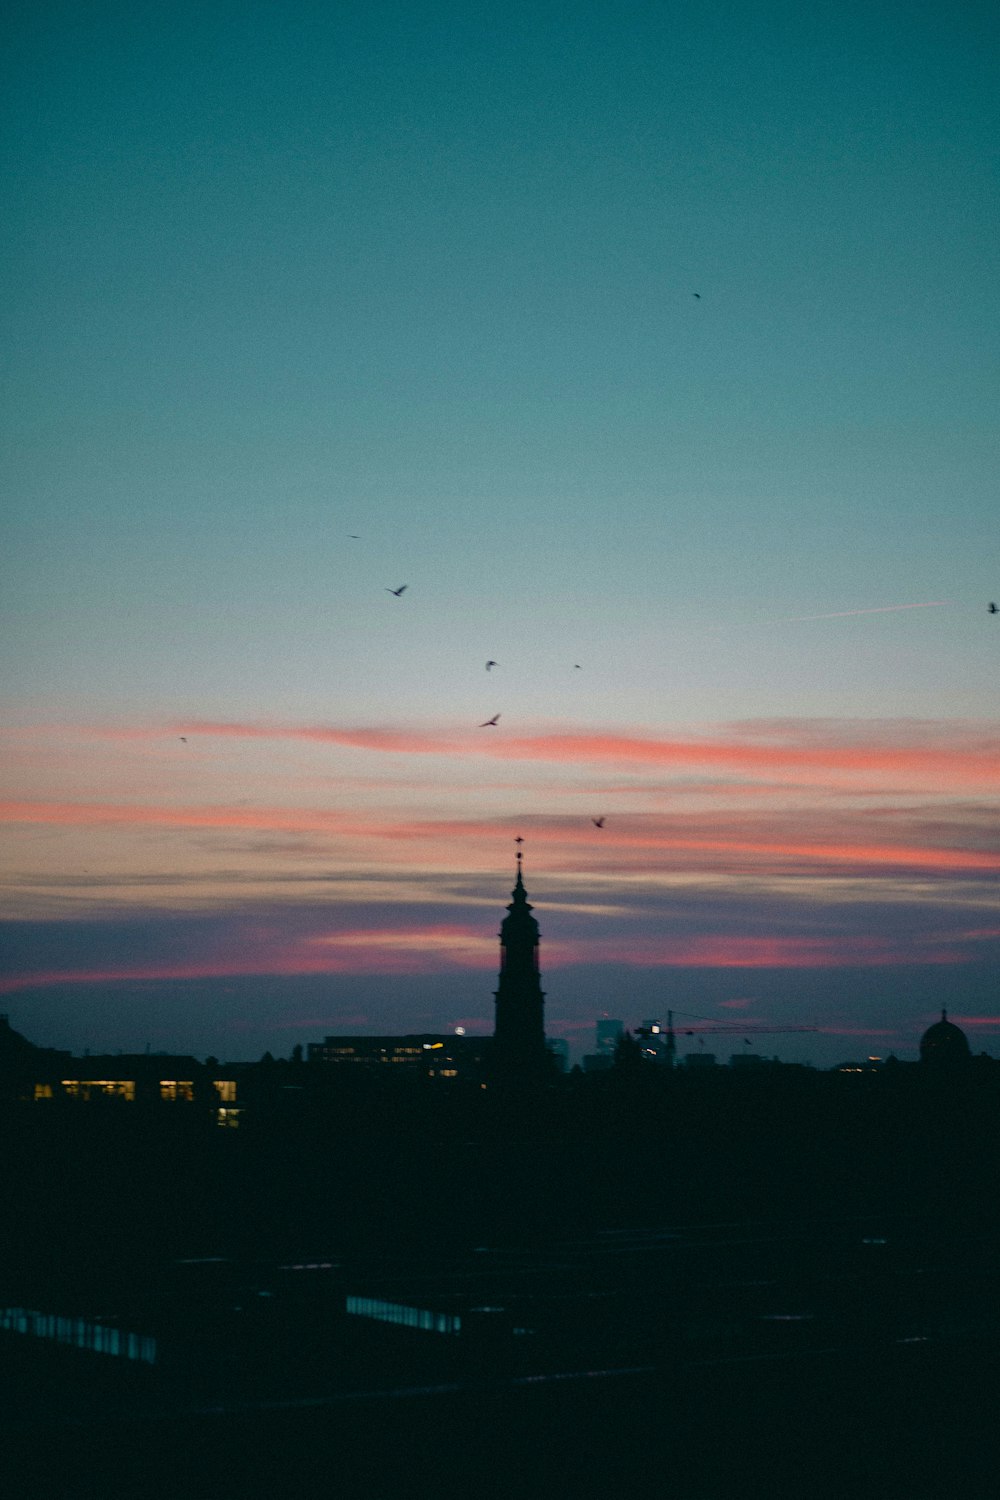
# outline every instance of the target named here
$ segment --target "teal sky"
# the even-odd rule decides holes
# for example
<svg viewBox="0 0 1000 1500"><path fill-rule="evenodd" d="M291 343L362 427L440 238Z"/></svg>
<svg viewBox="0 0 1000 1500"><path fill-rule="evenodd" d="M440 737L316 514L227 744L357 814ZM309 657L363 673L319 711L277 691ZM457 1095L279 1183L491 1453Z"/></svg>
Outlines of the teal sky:
<svg viewBox="0 0 1000 1500"><path fill-rule="evenodd" d="M996 721L999 637L985 604L997 596L998 14L987 4L306 4L41 4L9 11L3 43L3 276L4 719L23 733L44 725L141 729L218 720L463 734L499 710L503 732L665 735L753 721L926 724L931 737ZM4 789L13 800L285 802L329 777L316 811L349 809L374 765L204 758L176 784L111 737L96 752L15 756ZM478 770L422 761L418 791L384 787L385 806L468 817L541 815L542 784L509 777L504 805L477 802ZM21 892L42 878L23 850L6 878ZM148 870L190 871L188 856L155 848ZM45 880L80 859L46 844ZM506 887L507 843L481 858Z"/></svg>

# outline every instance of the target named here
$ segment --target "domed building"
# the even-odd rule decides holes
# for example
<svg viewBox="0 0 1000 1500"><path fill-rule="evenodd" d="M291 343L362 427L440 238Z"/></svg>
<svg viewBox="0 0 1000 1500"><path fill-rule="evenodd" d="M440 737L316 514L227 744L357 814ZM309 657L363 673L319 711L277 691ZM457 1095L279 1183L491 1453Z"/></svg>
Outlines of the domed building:
<svg viewBox="0 0 1000 1500"><path fill-rule="evenodd" d="M931 1025L922 1036L919 1045L921 1063L940 1069L952 1070L967 1065L971 1060L971 1053L967 1038L960 1028L947 1020L946 1010L942 1009L941 1020Z"/></svg>

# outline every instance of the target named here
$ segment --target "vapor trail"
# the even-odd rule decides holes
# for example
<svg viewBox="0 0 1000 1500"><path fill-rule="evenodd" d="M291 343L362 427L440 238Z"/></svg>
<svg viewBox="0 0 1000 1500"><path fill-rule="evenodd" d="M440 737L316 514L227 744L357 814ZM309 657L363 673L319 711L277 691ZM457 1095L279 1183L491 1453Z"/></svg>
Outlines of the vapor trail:
<svg viewBox="0 0 1000 1500"><path fill-rule="evenodd" d="M882 606L853 610L794 617L781 617L773 620L769 623L785 623L800 622L839 618L883 612L894 612L904 610L945 607L949 605L954 601L934 601L923 603L913 603L890 606Z"/></svg>

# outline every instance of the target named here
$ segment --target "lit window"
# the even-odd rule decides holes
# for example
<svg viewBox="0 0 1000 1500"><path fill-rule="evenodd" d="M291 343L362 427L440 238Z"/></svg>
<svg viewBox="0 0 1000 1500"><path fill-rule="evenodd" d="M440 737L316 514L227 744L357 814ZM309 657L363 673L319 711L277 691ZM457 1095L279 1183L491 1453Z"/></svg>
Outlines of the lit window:
<svg viewBox="0 0 1000 1500"><path fill-rule="evenodd" d="M34 1086L34 1100L53 1099L53 1089L51 1084L42 1084L36 1083Z"/></svg>
<svg viewBox="0 0 1000 1500"><path fill-rule="evenodd" d="M135 1097L135 1082L131 1080L61 1080L61 1086L66 1096L87 1101L97 1097L114 1097L132 1101Z"/></svg>
<svg viewBox="0 0 1000 1500"><path fill-rule="evenodd" d="M194 1087L192 1081L160 1080L160 1100L171 1102L180 1101L192 1102L194 1097Z"/></svg>
<svg viewBox="0 0 1000 1500"><path fill-rule="evenodd" d="M220 1102L224 1104L230 1104L235 1102L237 1085L235 1080L213 1080Z"/></svg>

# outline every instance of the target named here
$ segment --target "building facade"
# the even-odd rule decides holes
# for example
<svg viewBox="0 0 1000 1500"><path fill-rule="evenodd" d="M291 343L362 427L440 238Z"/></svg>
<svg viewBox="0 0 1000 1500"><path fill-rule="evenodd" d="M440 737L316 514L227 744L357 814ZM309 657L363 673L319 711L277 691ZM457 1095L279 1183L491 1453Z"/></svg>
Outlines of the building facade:
<svg viewBox="0 0 1000 1500"><path fill-rule="evenodd" d="M488 1039L482 1037L435 1033L401 1035L355 1035L327 1036L323 1042L309 1043L307 1053L308 1063L332 1067L355 1076L419 1076L433 1078L455 1078L478 1079Z"/></svg>

